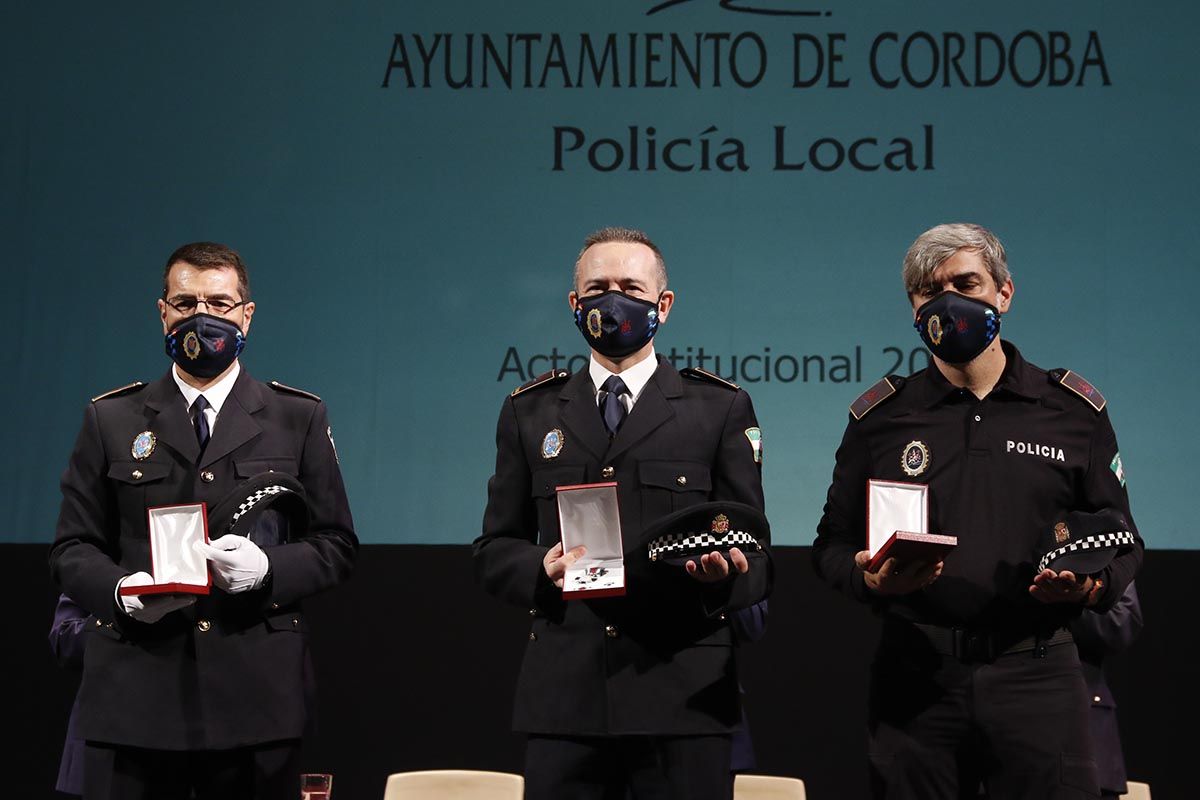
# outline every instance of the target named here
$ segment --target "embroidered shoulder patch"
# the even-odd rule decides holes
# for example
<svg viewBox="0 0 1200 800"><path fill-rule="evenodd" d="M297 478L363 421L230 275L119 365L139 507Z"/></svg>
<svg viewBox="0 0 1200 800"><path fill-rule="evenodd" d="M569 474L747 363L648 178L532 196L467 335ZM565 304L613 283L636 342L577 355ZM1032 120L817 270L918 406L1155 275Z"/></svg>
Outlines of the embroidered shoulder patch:
<svg viewBox="0 0 1200 800"><path fill-rule="evenodd" d="M1126 478L1120 453L1118 452L1114 457L1110 464L1110 468L1111 470L1117 478L1122 487L1126 487Z"/></svg>
<svg viewBox="0 0 1200 800"><path fill-rule="evenodd" d="M135 389L142 387L147 384L141 381L136 381L111 390L91 398L91 402L95 403L97 401L122 395Z"/></svg>
<svg viewBox="0 0 1200 800"><path fill-rule="evenodd" d="M300 396L319 402L322 401L320 397L312 393L293 387L289 386L273 380L269 384L270 388Z"/></svg>
<svg viewBox="0 0 1200 800"><path fill-rule="evenodd" d="M1062 386L1077 395L1094 408L1095 412L1101 412L1106 404L1106 399L1090 382L1071 370L1056 370L1052 375L1056 377L1057 382Z"/></svg>
<svg viewBox="0 0 1200 800"><path fill-rule="evenodd" d="M682 376L688 378L702 380L720 385L733 390L739 390L741 387L737 384L706 370L696 367L689 367L679 371Z"/></svg>
<svg viewBox="0 0 1200 800"><path fill-rule="evenodd" d="M511 396L515 397L530 390L541 386L550 385L566 380L572 374L569 370L552 370L540 375L528 382L518 387L511 392Z"/></svg>
<svg viewBox="0 0 1200 800"><path fill-rule="evenodd" d="M850 412L856 420L860 420L881 403L896 393L898 389L889 376L883 378L865 391L850 406Z"/></svg>

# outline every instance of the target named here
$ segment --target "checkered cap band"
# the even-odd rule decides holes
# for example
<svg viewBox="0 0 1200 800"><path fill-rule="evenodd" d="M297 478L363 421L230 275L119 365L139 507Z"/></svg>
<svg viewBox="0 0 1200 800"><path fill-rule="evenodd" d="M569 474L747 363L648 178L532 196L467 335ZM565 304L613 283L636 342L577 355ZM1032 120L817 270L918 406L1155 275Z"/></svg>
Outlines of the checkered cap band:
<svg viewBox="0 0 1200 800"><path fill-rule="evenodd" d="M240 503L236 512L233 515L229 527L233 528L241 517L251 510L255 505L265 498L281 494L287 492L292 492L292 490L286 487L277 485L271 485L257 490Z"/></svg>
<svg viewBox="0 0 1200 800"><path fill-rule="evenodd" d="M731 531L719 537L709 532L668 534L653 540L648 546L649 556L652 561L675 553L704 552L715 548L739 546L750 546L756 550L761 549L756 539L750 533L739 531Z"/></svg>
<svg viewBox="0 0 1200 800"><path fill-rule="evenodd" d="M1114 548L1134 545L1134 538L1132 532L1124 531L1122 532L1111 532L1092 535L1050 551L1040 561L1037 568L1037 573L1047 569L1050 563L1056 559L1073 552Z"/></svg>

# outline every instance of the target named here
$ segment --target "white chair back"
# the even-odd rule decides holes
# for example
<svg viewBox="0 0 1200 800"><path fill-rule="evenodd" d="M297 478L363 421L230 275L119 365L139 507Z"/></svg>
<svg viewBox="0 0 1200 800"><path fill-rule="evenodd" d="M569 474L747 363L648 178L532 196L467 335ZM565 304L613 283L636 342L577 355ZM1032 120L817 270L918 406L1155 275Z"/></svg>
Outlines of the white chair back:
<svg viewBox="0 0 1200 800"><path fill-rule="evenodd" d="M391 774L388 778L384 794L384 800L523 800L524 782L523 776L507 773L466 770L433 770Z"/></svg>
<svg viewBox="0 0 1200 800"><path fill-rule="evenodd" d="M793 778L757 775L736 775L734 783L734 800L806 800L806 793L803 781Z"/></svg>
<svg viewBox="0 0 1200 800"><path fill-rule="evenodd" d="M1121 800L1151 800L1151 794L1149 785L1141 782L1127 781L1127 794L1121 795Z"/></svg>

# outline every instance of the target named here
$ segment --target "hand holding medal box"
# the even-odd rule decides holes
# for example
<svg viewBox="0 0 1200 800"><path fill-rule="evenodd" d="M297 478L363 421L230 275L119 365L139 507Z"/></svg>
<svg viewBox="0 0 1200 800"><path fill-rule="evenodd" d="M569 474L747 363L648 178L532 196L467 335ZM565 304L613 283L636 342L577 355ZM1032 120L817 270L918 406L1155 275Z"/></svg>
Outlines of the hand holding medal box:
<svg viewBox="0 0 1200 800"><path fill-rule="evenodd" d="M889 557L905 564L916 563L933 564L944 559L957 544L957 537L928 533L928 485L870 479L868 483L868 501L867 518L868 540L867 545L871 558L866 570L872 572L877 571Z"/></svg>
<svg viewBox="0 0 1200 800"><path fill-rule="evenodd" d="M172 594L206 595L210 593L211 581L206 557L196 552L195 542L208 542L207 508L204 503L187 504L147 508L152 566L153 583L142 585L123 585L119 591L121 595L134 596Z"/></svg>
<svg viewBox="0 0 1200 800"><path fill-rule="evenodd" d="M565 552L581 545L587 549L585 553L564 574L563 599L610 597L625 595L625 571L618 501L615 482L556 487L562 545Z"/></svg>

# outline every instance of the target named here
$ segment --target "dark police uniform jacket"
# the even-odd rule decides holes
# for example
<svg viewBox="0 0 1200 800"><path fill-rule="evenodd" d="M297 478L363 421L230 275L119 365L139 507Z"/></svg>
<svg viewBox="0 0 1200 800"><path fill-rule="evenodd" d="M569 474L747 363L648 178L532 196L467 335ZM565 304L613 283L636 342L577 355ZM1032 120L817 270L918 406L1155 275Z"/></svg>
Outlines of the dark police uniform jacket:
<svg viewBox="0 0 1200 800"><path fill-rule="evenodd" d="M1105 582L1095 610L1102 613L1116 603L1140 566L1144 549L1132 520L1116 438L1102 399L1092 386L1076 382L1082 396L1061 383L1064 371L1047 372L1025 361L1014 346L1002 341L1007 363L999 382L983 400L951 385L934 365L907 378L892 378L856 403L837 455L833 478L812 552L815 569L825 580L858 600L874 602L888 615L922 623L994 632L1013 640L1058 629L1079 613L1081 607L1071 604L1043 604L1029 595L1042 533L1070 511L1116 510L1129 524L1137 545L1115 558L1099 577ZM854 553L866 548L867 482L870 478L927 484L930 488L929 532L958 536L958 547L945 559L943 575L928 588L903 597L875 598L866 587L862 572L854 567ZM924 445L928 453L918 475L909 475L902 467L902 456L914 442Z"/></svg>
<svg viewBox="0 0 1200 800"><path fill-rule="evenodd" d="M498 423L496 470L490 481L482 535L473 543L476 572L486 589L498 597L532 610L532 627L516 690L514 728L527 732L556 735L648 734L727 734L740 720L732 634L725 613L752 605L769 593L772 569L767 549L749 554L750 572L713 586L699 583L679 567L650 563L640 533L647 524L676 510L711 500L738 501L762 509L761 467L745 431L757 426L749 394L719 379L687 371L682 375L663 358L615 437L610 439L602 423L589 373L549 373L540 384L514 393L503 404ZM560 539L555 486L616 480L625 555L627 595L616 598L565 601L544 572L543 555ZM557 457L543 457L543 440L551 430L561 431L564 443Z"/></svg>
<svg viewBox="0 0 1200 800"><path fill-rule="evenodd" d="M1135 582L1130 584L1118 602L1106 613L1084 613L1069 625L1079 651L1081 668L1090 698L1089 729L1100 788L1112 794L1127 793L1126 772L1116 713L1117 705L1104 673L1104 663L1107 658L1128 648L1141 632L1144 623Z"/></svg>
<svg viewBox="0 0 1200 800"><path fill-rule="evenodd" d="M313 395L252 379L243 368L236 380L201 457L185 401L170 373L151 385L140 385L96 399L85 410L83 425L62 480L63 500L49 564L62 589L96 618L89 628L80 698L80 732L86 740L165 750L223 749L300 737L305 726L306 625L299 601L344 580L352 570L357 541L323 403ZM152 572L147 519L147 507L199 502L213 505L248 477L270 470L291 474L304 485L310 506L311 526L304 538L265 548L271 575L262 588L231 596L214 587L211 594L153 624L139 623L117 609L113 591L120 577L139 571ZM150 456L138 461L130 451L134 438L147 430L158 440Z"/></svg>

